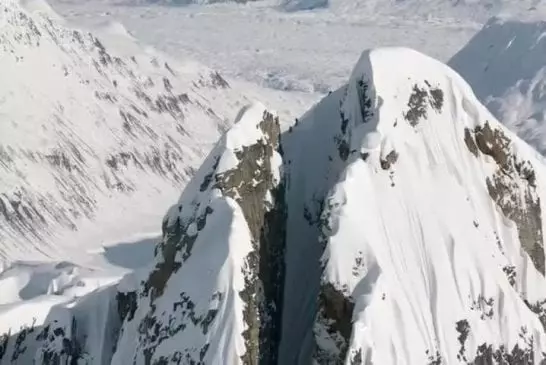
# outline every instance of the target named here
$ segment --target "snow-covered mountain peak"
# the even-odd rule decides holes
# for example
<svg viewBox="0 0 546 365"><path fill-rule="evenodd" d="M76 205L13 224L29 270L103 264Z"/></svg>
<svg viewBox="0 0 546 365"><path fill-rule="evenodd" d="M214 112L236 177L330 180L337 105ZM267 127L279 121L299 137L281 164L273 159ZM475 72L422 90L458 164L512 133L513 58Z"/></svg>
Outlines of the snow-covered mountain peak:
<svg viewBox="0 0 546 365"><path fill-rule="evenodd" d="M224 135L185 190L178 204L171 208L163 223L164 239L156 249L156 264L149 274L144 276L138 297L137 309L125 324L113 364L124 364L134 358L138 362L182 359L210 364L233 363L253 363L260 358L275 358L275 342L263 340L278 339L281 301L283 231L282 187L279 168L282 161L278 153L280 130L279 121L260 104L244 107L231 130Z"/></svg>
<svg viewBox="0 0 546 365"><path fill-rule="evenodd" d="M156 246L153 264L125 277L120 283L69 302L51 302L39 319L39 330L27 317L18 333L0 336L0 363L52 358L95 364L165 363L242 364L537 364L544 360L546 349L546 292L543 234L546 223L546 166L540 155L505 128L481 105L466 82L447 66L418 52L401 48L383 48L363 52L346 85L328 95L283 133L274 114L258 103L243 107L230 130L224 133L163 220L161 242ZM114 104L109 123L93 120L83 126L69 124L70 137L97 133L103 145L90 138L90 152L74 167L72 154L52 160L58 165L47 173L62 178L88 168L113 174L116 182L137 187L140 180L161 190L166 175L178 173L188 157L200 155L193 141L205 125L222 125L203 94L213 97L229 96L230 85L217 74L207 71L189 86L175 77L192 77L155 60L118 61L91 37L80 46L93 53L80 53L78 44L63 51L92 66L93 85L110 94L99 99ZM13 138L1 141L9 146L28 146L12 125ZM166 146L148 159L138 154L148 146ZM69 84L69 95L84 103L84 91ZM177 142L181 157L162 162L175 148L166 145ZM139 78L143 62L152 82ZM70 108L64 105L57 115L64 127L68 122L61 116ZM161 118L151 126L144 122L152 114ZM66 275L62 268L55 278L61 285ZM84 186L84 191L102 183L100 179ZM181 125L180 140L169 139ZM111 140L99 133L107 124ZM188 93L174 93L174 87L188 88ZM53 140L62 141L63 134L51 133ZM99 322L90 319L101 310ZM24 343L28 353L19 354ZM62 346L70 343L72 353Z"/></svg>
<svg viewBox="0 0 546 365"><path fill-rule="evenodd" d="M287 268L285 302L280 356L286 363L311 356L319 363L353 362L394 364L479 363L485 359L504 358L531 364L542 358L544 329L540 321L545 293L543 232L544 228L544 164L538 154L506 129L479 103L468 85L447 66L413 51L389 48L364 52L347 86L329 96L303 117L292 132L282 137L288 180ZM300 303L318 294L318 316L313 327L314 338L308 337L310 318L306 313L314 307ZM319 284L315 276L323 276Z"/></svg>
<svg viewBox="0 0 546 365"><path fill-rule="evenodd" d="M215 364L280 363L377 363L392 364L511 363L534 364L541 360L546 349L543 228L545 172L543 160L533 150L499 124L476 99L468 85L446 65L410 50L390 48L365 52L346 86L328 96L281 135L274 117L261 106L245 107L231 130L224 135L163 222L164 238L157 250L155 268L142 275L142 284L135 291L134 313L125 321L114 363L121 364L132 358L183 359ZM191 278L200 278L198 286Z"/></svg>
<svg viewBox="0 0 546 365"><path fill-rule="evenodd" d="M351 133L356 135L358 139L351 141L358 144L352 148L371 150L375 149L397 135L403 136L410 131L414 131L421 120L442 118L444 102L444 93L441 88L453 80L460 81L454 74L438 61L410 49L402 48L382 48L364 52L352 73L345 94L342 109L344 116L353 123ZM400 65L400 59L404 59L404 66ZM403 119L408 123L397 123Z"/></svg>

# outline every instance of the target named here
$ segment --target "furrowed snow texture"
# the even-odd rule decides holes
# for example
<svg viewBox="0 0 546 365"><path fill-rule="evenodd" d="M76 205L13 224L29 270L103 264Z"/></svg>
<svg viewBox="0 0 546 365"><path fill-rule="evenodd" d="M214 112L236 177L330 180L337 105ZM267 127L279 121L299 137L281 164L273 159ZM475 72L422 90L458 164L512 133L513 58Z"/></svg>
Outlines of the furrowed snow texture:
<svg viewBox="0 0 546 365"><path fill-rule="evenodd" d="M0 265L18 260L43 259L70 260L80 255L82 247L97 247L104 240L132 236L136 223L160 221L165 209L179 194L180 187L189 180L210 147L227 127L226 118L236 113L244 99L217 73L198 65L180 66L151 50L145 51L129 36L113 25L103 40L90 33L73 29L34 1L30 11L14 0L0 1L0 67L2 74L0 94ZM157 229L154 224L143 229Z"/></svg>
<svg viewBox="0 0 546 365"><path fill-rule="evenodd" d="M340 112L338 146L344 145L345 168L325 199L320 217L323 271L318 298L318 315L313 328L315 344L312 356L317 363L386 364L455 364L460 363L537 364L543 360L545 342L543 307L544 299L543 194L545 181L543 160L537 153L504 128L476 99L468 85L453 71L436 61L407 49L380 49L365 53L353 72L349 84L335 96ZM318 132L333 124L332 119L325 120L318 114L308 116ZM288 254L293 242L287 239ZM293 159L293 169L299 170Z"/></svg>
<svg viewBox="0 0 546 365"><path fill-rule="evenodd" d="M277 118L258 103L242 109L233 127L220 140L163 220L163 240L157 245L153 265L126 276L121 282L69 302L38 299L2 307L0 346L0 364L156 364L543 364L546 351L546 292L543 238L546 171L542 157L504 127L479 103L468 85L454 71L437 61L405 48L386 48L364 52L346 85L325 98L282 135Z"/></svg>

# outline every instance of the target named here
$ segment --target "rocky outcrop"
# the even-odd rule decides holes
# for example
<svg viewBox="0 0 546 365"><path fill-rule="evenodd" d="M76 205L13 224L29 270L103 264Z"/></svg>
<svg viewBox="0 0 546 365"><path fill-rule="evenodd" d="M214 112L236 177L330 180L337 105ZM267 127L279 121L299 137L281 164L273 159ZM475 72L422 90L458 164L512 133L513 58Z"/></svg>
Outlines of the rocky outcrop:
<svg viewBox="0 0 546 365"><path fill-rule="evenodd" d="M264 112L263 119L257 126L264 136L254 144L243 148L235 152L238 162L236 167L216 175L215 186L225 195L235 200L240 205L251 233L253 250L246 257L247 267L245 271L245 289L240 293L245 304L244 317L247 328L243 334L247 351L242 358L243 364L276 364L278 347L280 341L284 283L284 262L286 214L284 195L284 182L275 180L273 169L278 167L272 166L276 153L280 153L280 128L278 119L268 112Z"/></svg>
<svg viewBox="0 0 546 365"><path fill-rule="evenodd" d="M0 356L22 356L29 350L45 363L96 361L96 353L106 354L101 364L223 364L265 365L288 364L452 364L529 364L542 362L546 351L545 313L546 292L542 205L546 176L544 163L524 144L504 129L475 99L465 82L442 64L408 49L381 49L364 53L348 84L324 99L283 134L278 119L259 104L243 108L231 129L225 133L162 221L162 240L156 246L153 264L129 277L108 294L108 337L101 342L101 352L85 337L91 320L81 314L85 300L79 299L75 310L64 308L64 321L51 316L40 329L31 327L15 335L0 336ZM110 154L105 163L114 175L130 168L148 168L169 175L178 168L161 151L146 155L129 149ZM179 117L184 105L192 104L193 97L160 98L159 102L140 94L149 109L124 115L125 131L148 131L140 122L153 112ZM79 166L61 151L46 158L56 169L76 172ZM226 90L231 86L213 73L197 85ZM104 46L98 45L99 65L116 64ZM34 332L40 333L31 351L25 340ZM163 79L160 84L167 93L173 91L173 82ZM115 103L115 95L98 94L103 102ZM131 185L120 178L120 190ZM107 340L116 348L103 350ZM400 70L400 58L410 65Z"/></svg>
<svg viewBox="0 0 546 365"><path fill-rule="evenodd" d="M115 360L123 363L133 353L146 364L179 359L205 364L221 360L216 356L237 356L243 364L276 364L281 331L283 298L286 209L284 196L285 184L282 173L281 136L278 118L256 105L243 109L233 129L227 132L192 181L179 202L166 217L163 223L163 239L156 248L156 265L143 280L138 292L135 311L128 292L121 298L120 307L126 319ZM225 330L219 324L234 320L242 330L233 338L241 343L241 349L234 345L222 351L215 347L230 345L208 342ZM230 238L233 233L217 231L223 225L218 221L225 219L226 209L233 211L234 228L240 218L244 230L248 230L248 237ZM183 273L189 270L197 278L209 270L217 273L209 288L205 283L202 291L211 295L203 299L203 293L191 287ZM206 263L196 271L195 263L207 259L202 253L206 246L217 247L210 255L219 255L223 267L211 267ZM166 343L175 340L183 342L182 338L204 338L200 345L165 349ZM123 336L133 330L138 332L138 343L135 349L128 349ZM220 285L225 264L228 268L233 281ZM220 234L218 241L210 240L211 235ZM224 253L223 245L229 245L230 249ZM208 353L214 347L214 354Z"/></svg>
<svg viewBox="0 0 546 365"><path fill-rule="evenodd" d="M498 167L491 177L486 178L487 189L491 198L506 217L514 222L518 229L518 234L523 250L528 254L536 269L544 275L545 271L545 265L540 197L537 191L536 177L533 165L529 162L518 157L512 150L512 142L500 128L493 129L487 121L483 127L478 125L473 132L465 129L465 142L470 152L477 157L478 152L493 159Z"/></svg>

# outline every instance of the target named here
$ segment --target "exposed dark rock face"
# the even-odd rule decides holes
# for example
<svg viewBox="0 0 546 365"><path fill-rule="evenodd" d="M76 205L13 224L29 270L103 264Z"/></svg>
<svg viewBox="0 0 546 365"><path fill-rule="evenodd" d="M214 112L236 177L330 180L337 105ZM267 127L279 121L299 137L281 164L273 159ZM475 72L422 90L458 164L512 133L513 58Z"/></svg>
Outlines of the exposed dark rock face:
<svg viewBox="0 0 546 365"><path fill-rule="evenodd" d="M457 339L460 345L459 352L458 350L457 358L461 361L467 361L465 353L466 352L465 343L468 338L468 336L470 332L470 326L467 320L461 320L456 323L456 330L458 334L458 335Z"/></svg>
<svg viewBox="0 0 546 365"><path fill-rule="evenodd" d="M406 120L413 126L417 125L420 119L426 119L427 115L426 103L427 95L428 97L426 90L420 88L416 85L413 86L413 92L410 97L408 103L408 110L405 115Z"/></svg>
<svg viewBox="0 0 546 365"><path fill-rule="evenodd" d="M354 305L349 293L343 290L339 290L333 283L323 281L317 288L316 311L313 328L314 344L309 356L320 364L341 364L348 360L352 364L362 364L367 363L368 359L363 359L361 351L348 352L352 330L352 317ZM334 132L334 143L339 153L339 160L328 159L334 169L343 170L352 154L366 161L370 153L363 153L351 149L350 143L352 131L356 122L345 115L344 106L351 86L355 88L358 104L357 115L352 116L364 124L372 123L375 113L373 102L373 91L367 75L362 75L355 84L345 87L340 101L339 114L340 133ZM316 229L316 240L321 252L325 250L328 241L327 232L332 232L331 211L338 207L338 203L327 198L328 188L322 193L313 197L312 205L306 205L303 214L310 226ZM392 151L381 164L384 169L388 169L398 158L396 151ZM327 338L335 345L335 349L329 348L322 348L317 338ZM360 270L362 263L357 257L353 271Z"/></svg>
<svg viewBox="0 0 546 365"><path fill-rule="evenodd" d="M473 137L473 135L469 128L465 128L464 140L467 147L470 152L477 158L478 154L479 150Z"/></svg>
<svg viewBox="0 0 546 365"><path fill-rule="evenodd" d="M252 239L252 251L247 255L243 269L244 287L240 295L245 304L243 315L246 329L243 334L246 350L240 361L245 364L276 364L281 331L284 275L284 261L286 213L283 181L272 162L276 160L275 155L281 153L279 120L266 111L258 125L263 137L251 145L246 145L233 152L238 161L235 167L226 171L217 172L221 156L216 156L212 163L212 169L198 185L199 193L209 194L208 190L217 189L224 196L233 199L239 204L250 231ZM163 240L156 248L157 264L143 284L140 296L150 300L150 308L138 324L139 342L137 351L142 352L145 364L167 363L177 361L200 364L205 357L209 347L208 342L198 349L190 348L157 357L155 351L162 342L182 331L190 325L201 328L204 335L209 332L218 312L215 308L202 312L188 293L180 292L180 300L174 303L172 313L158 313L155 303L162 296L171 277L181 269L187 260L191 258L194 245L201 231L206 228L208 216L214 213L210 206L201 207L198 202L190 217L172 219L163 221ZM122 318L131 321L137 305L133 303L133 293L118 294L118 309ZM220 303L225 299L225 294L217 292L209 301ZM177 210L182 212L182 205Z"/></svg>
<svg viewBox="0 0 546 365"><path fill-rule="evenodd" d="M425 120L428 116L428 111L429 105L437 113L441 112L444 101L444 95L442 90L431 86L429 82L425 81L427 88L420 88L416 83L413 87L412 93L407 103L408 109L404 114L404 118L414 127L418 125L421 120Z"/></svg>
<svg viewBox="0 0 546 365"><path fill-rule="evenodd" d="M440 354L438 351L434 352L427 350L426 352L428 361L426 365L441 365L443 364L441 355Z"/></svg>
<svg viewBox="0 0 546 365"><path fill-rule="evenodd" d="M6 333L8 334L4 334L0 335L0 361L2 361L7 352L7 347L9 342L10 334L11 333Z"/></svg>
<svg viewBox="0 0 546 365"><path fill-rule="evenodd" d="M494 174L486 179L486 184L489 195L505 216L516 224L520 241L523 249L528 254L536 269L544 275L545 271L545 264L540 199L537 192L535 173L530 163L519 159L512 151L511 140L499 129L493 129L487 121L483 126L476 127L474 131L465 130L465 142L470 152L476 157L480 153L493 159L497 165L497 169Z"/></svg>
<svg viewBox="0 0 546 365"><path fill-rule="evenodd" d="M494 309L495 299L492 297L487 298L480 294L479 294L476 300L473 300L472 304L470 309L476 311L480 313L480 319L484 320L493 318L494 314L495 314Z"/></svg>
<svg viewBox="0 0 546 365"><path fill-rule="evenodd" d="M198 236L197 234L188 234L190 225L195 224L198 231L204 230L206 224L207 216L213 213L212 208L206 207L203 214L197 215L194 219L183 222L178 217L172 225L168 226L164 223L163 230L164 239L159 244L156 249L156 253L161 259L149 275L148 280L144 282L143 294L147 296L150 295L152 303L158 297L162 296L165 287L172 274L177 272L183 264L190 256L195 242ZM180 253L181 260L177 260L177 253Z"/></svg>
<svg viewBox="0 0 546 365"><path fill-rule="evenodd" d="M281 324L284 282L284 263L286 212L284 197L284 182L274 182L271 163L274 153L280 152L280 128L278 119L266 112L259 126L263 134L264 138L254 145L246 146L235 154L240 163L233 169L216 176L216 186L226 195L236 200L241 206L252 235L254 249L247 257L248 269L245 273L245 289L240 293L246 305L244 318L248 328L243 334L247 350L242 359L244 364L276 364L281 331ZM270 193L273 199L270 206L263 203ZM263 298L260 298L259 292L263 292Z"/></svg>
<svg viewBox="0 0 546 365"><path fill-rule="evenodd" d="M210 76L213 85L218 87L221 88L229 88L230 86L228 82L217 72L213 72Z"/></svg>
<svg viewBox="0 0 546 365"><path fill-rule="evenodd" d="M442 90L438 88L430 88L429 92L430 96L429 102L430 101L431 106L435 111L440 112L443 106L444 100L444 94Z"/></svg>
<svg viewBox="0 0 546 365"><path fill-rule="evenodd" d="M40 364L47 365L57 365L86 363L89 359L87 354L85 354L81 344L76 337L76 329L77 323L73 317L70 328L67 328L58 322L54 321L43 329L39 336L42 341L41 346L38 350L37 356Z"/></svg>
<svg viewBox="0 0 546 365"><path fill-rule="evenodd" d="M137 308L137 295L136 291L126 292L127 293L119 292L117 293L116 297L118 308L118 314L122 323L126 319L130 321L134 318L134 314Z"/></svg>
<svg viewBox="0 0 546 365"><path fill-rule="evenodd" d="M385 159L381 159L380 162L381 168L384 170L388 170L391 166L395 164L398 159L399 154L394 150L390 151L385 157Z"/></svg>
<svg viewBox="0 0 546 365"><path fill-rule="evenodd" d="M320 331L327 331L321 336L327 336L335 343L338 350L336 353L325 351L319 347L316 348L314 358L321 364L344 364L350 343L352 328L352 317L354 308L354 304L350 296L335 288L330 282L322 286L319 298L319 311L317 317L317 321L321 327ZM315 328L315 335L319 335L318 328Z"/></svg>
<svg viewBox="0 0 546 365"><path fill-rule="evenodd" d="M506 275L509 282L512 287L514 287L516 283L516 277L517 275L515 266L511 265L509 265L503 267L503 271Z"/></svg>
<svg viewBox="0 0 546 365"><path fill-rule="evenodd" d="M369 122L369 121L374 115L372 108L372 100L370 96L369 89L369 82L362 77L357 83L357 90L359 101L360 109L362 120L365 123Z"/></svg>
<svg viewBox="0 0 546 365"><path fill-rule="evenodd" d="M536 314L546 332L546 299L544 299L534 303L530 303L526 300L524 300L526 304L531 311Z"/></svg>
<svg viewBox="0 0 546 365"><path fill-rule="evenodd" d="M473 361L468 362L468 364L475 365L532 365L536 364L534 352L534 344L532 335L528 335L526 328L522 327L520 330L519 336L525 341L525 346L521 347L517 344L510 350L501 345L500 347L495 348L490 344L482 343L478 348Z"/></svg>
<svg viewBox="0 0 546 365"><path fill-rule="evenodd" d="M350 365L363 365L362 352L361 350L358 350L351 359L350 361Z"/></svg>
<svg viewBox="0 0 546 365"><path fill-rule="evenodd" d="M211 310L203 312L197 312L195 303L184 291L180 295L180 300L173 303L172 311L163 321L157 314L153 305L151 309L140 323L138 328L139 336L139 344L138 342L139 351L143 352L145 365L168 363L180 363L183 359L186 363L203 364L202 360L209 348L209 343L203 343L201 347L197 348L185 348L159 357L152 362L153 356L158 346L164 341L175 335L180 331L184 331L189 324L200 327L202 332L206 334L211 323L216 315L217 311ZM215 293L211 299L221 301L222 297L222 293Z"/></svg>

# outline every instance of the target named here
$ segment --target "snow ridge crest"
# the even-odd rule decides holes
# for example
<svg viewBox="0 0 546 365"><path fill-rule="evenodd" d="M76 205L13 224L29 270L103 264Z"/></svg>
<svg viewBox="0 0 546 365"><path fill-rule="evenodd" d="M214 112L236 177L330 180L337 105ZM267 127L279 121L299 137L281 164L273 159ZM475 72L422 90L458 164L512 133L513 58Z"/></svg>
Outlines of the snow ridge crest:
<svg viewBox="0 0 546 365"><path fill-rule="evenodd" d="M282 134L278 119L259 103L243 108L231 129L224 134L163 220L163 238L156 248L153 266L134 274L136 286L119 285L115 292L121 324L110 364L147 363L246 364L338 363L417 364L536 364L543 360L546 349L546 290L543 240L546 176L544 163L533 150L499 124L479 102L463 79L442 63L406 48L385 48L365 51L346 85L325 98ZM58 340L50 347L59 350Z"/></svg>

